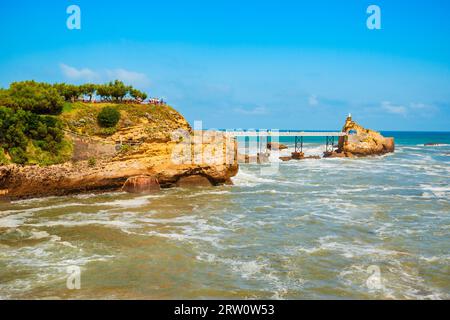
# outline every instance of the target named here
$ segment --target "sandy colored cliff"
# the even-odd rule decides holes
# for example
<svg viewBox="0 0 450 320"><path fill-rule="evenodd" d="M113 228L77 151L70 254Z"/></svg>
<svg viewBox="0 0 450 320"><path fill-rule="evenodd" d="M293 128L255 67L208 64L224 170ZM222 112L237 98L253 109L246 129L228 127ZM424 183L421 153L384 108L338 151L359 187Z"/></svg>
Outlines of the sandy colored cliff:
<svg viewBox="0 0 450 320"><path fill-rule="evenodd" d="M214 185L231 183L230 178L238 172L238 165L235 158L236 142L218 133L212 137L201 132L193 132L186 120L177 112L168 106L160 106L156 109L147 105L121 106L121 120L115 133L104 135L95 123L96 106L89 105L61 115L66 124L66 138L72 142L74 147L72 161L47 167L10 165L0 167L0 197L5 199L57 195L89 191L121 190L129 178L127 191L146 191L146 185L150 186L148 191L153 191L158 188L151 187L148 181L155 181L160 187L186 186L186 178L191 177L188 185Z"/></svg>

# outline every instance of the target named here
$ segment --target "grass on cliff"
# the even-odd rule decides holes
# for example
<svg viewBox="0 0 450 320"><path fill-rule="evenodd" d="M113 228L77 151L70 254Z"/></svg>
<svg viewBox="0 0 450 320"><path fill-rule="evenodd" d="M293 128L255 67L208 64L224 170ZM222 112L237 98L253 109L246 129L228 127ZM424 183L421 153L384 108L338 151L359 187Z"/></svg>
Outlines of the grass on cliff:
<svg viewBox="0 0 450 320"><path fill-rule="evenodd" d="M180 128L191 130L188 123L179 113L169 106L164 105L133 104L65 102L63 108L62 113L56 116L45 116L35 115L22 111L15 111L9 108L0 107L0 114L4 114L0 118L0 165L15 163L27 165L39 165L44 166L66 162L72 160L74 147L71 138L62 130L68 130L79 134L106 138L120 130L144 124L146 131L159 133L163 132L168 134L175 129ZM99 112L106 106L111 106L117 109L121 115L119 123L113 128L102 128L97 121ZM13 122L15 131L10 128Z"/></svg>
<svg viewBox="0 0 450 320"><path fill-rule="evenodd" d="M7 165L11 163L10 159L6 156L5 150L1 147L0 148L0 166L3 165Z"/></svg>
<svg viewBox="0 0 450 320"><path fill-rule="evenodd" d="M55 115L43 115L37 114L21 109L15 110L11 108L0 106L0 165L5 165L12 163L27 165L49 165L64 162L70 159L72 154L72 146L70 141L66 140L62 129L63 125L61 121Z"/></svg>
<svg viewBox="0 0 450 320"><path fill-rule="evenodd" d="M105 137L114 134L117 130L144 124L150 127L164 128L166 126L171 127L167 124L179 122L188 126L183 117L171 107L166 105L130 104L100 103L90 103L77 102L73 103L65 103L62 114L58 116L64 123L68 130L79 134ZM106 106L116 108L121 114L119 123L114 128L102 128L98 123L97 117L100 111Z"/></svg>
<svg viewBox="0 0 450 320"><path fill-rule="evenodd" d="M69 161L72 157L73 151L73 145L70 141L66 140L62 140L57 147L58 152L51 152L43 150L38 146L36 142L30 141L27 147L26 151L28 159L27 164L31 165L36 164L41 166L45 166L62 163Z"/></svg>
<svg viewBox="0 0 450 320"><path fill-rule="evenodd" d="M73 152L73 144L67 140L63 140L57 144L56 148L57 152L46 151L39 147L39 141L32 140L30 139L27 144L24 154L26 157L26 161L22 164L33 165L46 166L56 164L63 163L70 160L72 156ZM0 166L10 164L14 162L14 159L3 149L5 148L0 147Z"/></svg>

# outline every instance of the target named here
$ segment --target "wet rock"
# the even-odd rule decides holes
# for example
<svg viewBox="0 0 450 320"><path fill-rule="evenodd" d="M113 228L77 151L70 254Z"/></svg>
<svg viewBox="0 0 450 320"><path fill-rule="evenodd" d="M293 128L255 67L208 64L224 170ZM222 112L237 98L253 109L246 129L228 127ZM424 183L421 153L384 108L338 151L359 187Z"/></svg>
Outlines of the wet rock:
<svg viewBox="0 0 450 320"><path fill-rule="evenodd" d="M160 186L158 181L155 177L149 176L134 176L136 177L131 177L127 179L122 188L123 191L131 193L149 193L156 192L160 191Z"/></svg>
<svg viewBox="0 0 450 320"><path fill-rule="evenodd" d="M135 177L155 177L161 188L175 186L179 178L194 175L200 175L210 181L207 185L214 185L227 184L231 182L230 178L237 174L239 166L234 156L237 149L237 141L221 145L223 152L216 152L212 155L207 151L211 143L201 143L201 152L205 155L195 162L188 156L186 161L180 161L178 154L191 151L191 144L183 145L183 143L163 139L155 140L155 132L165 134L162 130L146 133L146 123L132 128L127 128L118 132L115 137L110 137L102 139L98 138L99 141L111 146L115 151L116 141L128 141L126 137L132 137L140 143L135 144L130 152L124 153L116 153L112 156L99 157L95 165L89 165L89 161L85 160L67 162L63 164L42 167L38 166L22 166L16 165L0 166L0 190L8 189L8 194L0 194L0 199L13 199L57 195L64 195L74 193L126 190L130 192L145 192L155 187L149 178L139 179ZM215 160L206 162L201 159L205 158ZM179 128L180 123L175 123L174 127ZM189 129L186 121L183 128Z"/></svg>
<svg viewBox="0 0 450 320"><path fill-rule="evenodd" d="M272 150L281 150L288 149L288 146L285 145L280 143L274 142L269 142L271 143L267 143L267 149Z"/></svg>
<svg viewBox="0 0 450 320"><path fill-rule="evenodd" d="M425 143L424 146L437 146L441 145L441 143L435 142L427 142L429 143Z"/></svg>
<svg viewBox="0 0 450 320"><path fill-rule="evenodd" d="M340 136L337 150L332 152L325 152L323 157L358 157L380 155L393 152L395 151L395 143L393 138L388 138L384 137L378 132L364 128L352 120L353 119L349 116L346 121L342 131L349 135L341 137Z"/></svg>
<svg viewBox="0 0 450 320"><path fill-rule="evenodd" d="M343 152L338 152L335 151L331 152L324 152L323 157L326 158L339 158L352 157L347 154Z"/></svg>
<svg viewBox="0 0 450 320"><path fill-rule="evenodd" d="M205 177L200 175L194 175L190 176L182 177L177 181L176 186L181 187L208 187L213 185L208 178Z"/></svg>
<svg viewBox="0 0 450 320"><path fill-rule="evenodd" d="M292 155L292 159L299 160L304 158L304 153L302 152L292 152L291 155Z"/></svg>

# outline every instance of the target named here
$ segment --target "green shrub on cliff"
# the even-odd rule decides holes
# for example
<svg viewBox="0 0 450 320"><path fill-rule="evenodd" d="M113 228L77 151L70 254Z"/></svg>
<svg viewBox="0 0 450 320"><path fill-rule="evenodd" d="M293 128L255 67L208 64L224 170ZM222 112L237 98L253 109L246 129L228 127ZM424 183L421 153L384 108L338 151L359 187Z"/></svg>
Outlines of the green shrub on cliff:
<svg viewBox="0 0 450 320"><path fill-rule="evenodd" d="M22 82L15 82L10 85L10 88L2 93L3 97L2 105L16 109L21 109L39 114L57 114L61 113L63 107L64 101L56 89L52 85L44 83L40 83L33 81L24 81Z"/></svg>
<svg viewBox="0 0 450 320"><path fill-rule="evenodd" d="M26 164L28 161L28 157L25 150L20 147L14 147L9 149L9 153L11 157L13 163L20 164Z"/></svg>
<svg viewBox="0 0 450 320"><path fill-rule="evenodd" d="M30 141L28 145L26 150L27 160L27 164L36 164L44 166L49 165L61 163L68 161L71 159L73 152L73 144L66 140L64 140L59 143L54 144L53 148L57 151L48 151L43 149L39 147L37 141Z"/></svg>
<svg viewBox="0 0 450 320"><path fill-rule="evenodd" d="M106 128L111 128L116 126L120 119L120 112L115 107L107 106L102 109L98 115L97 119L100 126Z"/></svg>
<svg viewBox="0 0 450 320"><path fill-rule="evenodd" d="M3 165L7 165L11 162L10 161L7 157L3 148L1 146L0 149L0 166Z"/></svg>
<svg viewBox="0 0 450 320"><path fill-rule="evenodd" d="M95 167L97 163L97 162L96 158L92 157L91 157L88 159L88 163L89 167Z"/></svg>
<svg viewBox="0 0 450 320"><path fill-rule="evenodd" d="M61 155L63 150L67 153L67 144L64 140L61 121L56 117L44 115L38 115L31 112L20 109L16 110L5 107L0 107L0 146L4 153L8 153L13 163L24 164L32 163L41 164L48 164L57 163L62 161ZM39 159L43 159L42 163Z"/></svg>
<svg viewBox="0 0 450 320"><path fill-rule="evenodd" d="M0 88L0 106L7 106L12 105L12 101L11 98L9 94L9 90L3 89Z"/></svg>

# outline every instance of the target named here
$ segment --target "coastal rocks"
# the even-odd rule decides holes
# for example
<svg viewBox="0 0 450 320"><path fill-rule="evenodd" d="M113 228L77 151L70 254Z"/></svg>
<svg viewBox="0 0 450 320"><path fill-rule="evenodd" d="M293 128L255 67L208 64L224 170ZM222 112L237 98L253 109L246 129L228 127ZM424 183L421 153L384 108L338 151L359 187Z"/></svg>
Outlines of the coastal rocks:
<svg viewBox="0 0 450 320"><path fill-rule="evenodd" d="M424 146L441 146L442 144L443 143L433 142L427 142L429 143L425 143Z"/></svg>
<svg viewBox="0 0 450 320"><path fill-rule="evenodd" d="M304 158L304 153L302 152L292 152L291 155L292 159L299 160Z"/></svg>
<svg viewBox="0 0 450 320"><path fill-rule="evenodd" d="M212 186L212 183L206 177L199 175L191 175L193 176L182 177L176 182L177 187L189 188L190 187L208 187Z"/></svg>
<svg viewBox="0 0 450 320"><path fill-rule="evenodd" d="M141 123L129 128L119 128L115 134L106 138L95 138L97 142L114 146L119 143L119 150L112 155L110 151L99 154L98 149L88 148L86 153L71 161L62 164L47 166L24 166L16 165L0 166L0 200L5 200L86 192L115 191L122 190L135 193L148 192L154 192L160 188L175 187L179 185L212 185L231 184L231 178L237 174L239 166L237 160L237 143L234 139L229 141L225 135L217 136L214 143L200 135L199 143L192 138L194 133L187 122L180 116L175 119L161 119L155 124ZM172 134L178 130L183 133L183 139L173 139ZM191 180L184 177L197 176Z"/></svg>
<svg viewBox="0 0 450 320"><path fill-rule="evenodd" d="M131 177L127 179L122 188L123 191L131 193L149 193L156 192L160 191L160 186L158 181L155 177L149 176L134 176L136 177Z"/></svg>
<svg viewBox="0 0 450 320"><path fill-rule="evenodd" d="M325 152L323 157L360 157L377 155L381 155L395 151L395 144L393 138L385 138L378 132L364 128L352 120L350 115L346 120L346 121L342 131L349 135L341 137L340 136L337 151Z"/></svg>
<svg viewBox="0 0 450 320"><path fill-rule="evenodd" d="M331 152L327 151L323 153L323 157L326 158L352 158L355 156L349 152L341 152L335 151Z"/></svg>
<svg viewBox="0 0 450 320"><path fill-rule="evenodd" d="M283 150L288 149L288 146L285 145L280 143L274 142L271 142L267 143L267 149L270 150Z"/></svg>

